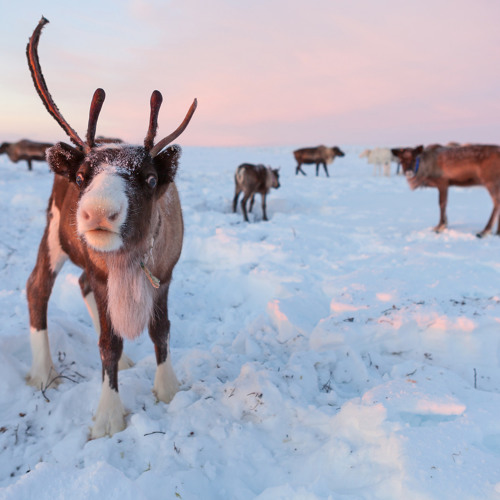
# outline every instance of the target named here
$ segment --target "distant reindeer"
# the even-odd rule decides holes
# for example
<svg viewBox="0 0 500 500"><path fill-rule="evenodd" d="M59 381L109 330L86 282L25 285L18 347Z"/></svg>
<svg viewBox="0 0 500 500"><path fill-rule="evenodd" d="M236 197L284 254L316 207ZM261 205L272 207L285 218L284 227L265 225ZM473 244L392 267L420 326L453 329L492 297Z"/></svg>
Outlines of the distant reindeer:
<svg viewBox="0 0 500 500"><path fill-rule="evenodd" d="M5 142L0 145L0 154L7 154L10 160L14 163L16 163L21 160L27 160L28 170L32 171L32 161L46 161L46 150L52 146L52 143L42 143L24 139L14 143Z"/></svg>
<svg viewBox="0 0 500 500"><path fill-rule="evenodd" d="M123 338L135 339L147 325L155 349L157 366L153 389L159 401L170 402L178 388L169 353L170 322L168 316L167 297L173 270L181 252L183 236L183 221L179 197L174 181L181 151L178 146L166 147L181 134L188 124L196 108L195 99L182 124L168 136L154 144L162 96L157 90L152 93L149 128L142 147L123 144L99 145L95 139L96 126L105 95L103 89L96 89L91 106L85 143L65 120L50 95L40 68L37 50L42 27L48 22L43 16L29 41L27 49L28 62L36 89L49 112L68 135L75 146L60 142L47 151L48 162L55 175L47 212L47 224L40 244L36 264L27 282L27 293L30 321L30 337L33 360L27 383L42 389L59 381L50 353L47 326L47 307L53 284L64 262L69 259L84 270L79 281L82 293L99 335L99 346L102 363L102 391L91 434L93 439L125 429L125 412L118 393L118 365L123 349Z"/></svg>
<svg viewBox="0 0 500 500"><path fill-rule="evenodd" d="M359 156L361 158L367 158L368 163L373 165L373 175L379 174L380 176L382 173L382 169L385 176L390 176L391 162L397 160L392 153L390 149L386 148L382 148L377 148L364 150Z"/></svg>
<svg viewBox="0 0 500 500"><path fill-rule="evenodd" d="M266 196L272 187L276 189L280 187L279 178L279 169L273 169L260 164L256 165L247 163L243 163L237 169L235 175L235 193L233 201L233 212L236 212L238 198L241 192L245 193L240 203L245 221L249 222L246 206L248 199L250 198L250 203L249 212L251 212L253 207L256 192L261 195L263 220L267 221L266 206Z"/></svg>
<svg viewBox="0 0 500 500"><path fill-rule="evenodd" d="M392 149L393 154L398 157L411 189L415 189L423 186L436 187L439 192L440 219L434 230L439 233L447 227L446 206L449 186L460 186L465 187L482 185L487 189L493 201L493 210L485 228L476 235L481 238L491 232L492 228L500 213L500 147L495 145L473 145L445 147L436 144L425 147L421 146L414 148L398 148ZM500 235L500 222L496 233Z"/></svg>
<svg viewBox="0 0 500 500"><path fill-rule="evenodd" d="M296 175L300 172L304 175L306 174L301 167L304 164L316 164L316 176L319 176L319 168L322 164L327 177L329 177L327 165L333 162L336 156L342 157L346 155L337 146L331 147L327 147L321 144L320 146L295 150L293 154L297 162Z"/></svg>

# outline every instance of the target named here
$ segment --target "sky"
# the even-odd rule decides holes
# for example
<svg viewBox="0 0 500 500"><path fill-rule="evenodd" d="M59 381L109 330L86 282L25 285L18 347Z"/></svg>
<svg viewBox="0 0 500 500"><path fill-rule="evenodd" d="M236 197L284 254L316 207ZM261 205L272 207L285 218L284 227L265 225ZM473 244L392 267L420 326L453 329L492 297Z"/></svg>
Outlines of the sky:
<svg viewBox="0 0 500 500"><path fill-rule="evenodd" d="M96 134L121 138L127 142L141 143L147 131L150 93L157 88L165 97L159 118L158 139L169 134L182 120L195 96L199 106L189 127L177 142L186 145L200 146L339 145L407 146L450 141L500 143L500 3L493 0L422 0L404 3L398 0L301 0L208 0L88 0L84 2L25 0L16 3L3 0L0 36L0 60L4 69L0 77L0 142L27 138L44 141L67 141L66 136L44 108L32 84L24 49L42 14L51 22L45 27L38 47L41 64L50 92L68 123L85 137L90 101L95 88L102 87L107 95Z"/></svg>

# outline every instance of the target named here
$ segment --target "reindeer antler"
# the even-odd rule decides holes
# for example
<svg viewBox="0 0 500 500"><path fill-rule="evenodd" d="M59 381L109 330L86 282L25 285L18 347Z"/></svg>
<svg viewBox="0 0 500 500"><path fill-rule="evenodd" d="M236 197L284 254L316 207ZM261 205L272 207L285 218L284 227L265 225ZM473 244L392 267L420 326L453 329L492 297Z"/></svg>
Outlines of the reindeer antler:
<svg viewBox="0 0 500 500"><path fill-rule="evenodd" d="M154 157L161 152L164 148L178 137L185 129L189 123L196 109L197 105L197 99L195 98L185 117L183 121L176 130L166 137L158 142L150 151L151 156ZM149 132L148 135L149 138Z"/></svg>
<svg viewBox="0 0 500 500"><path fill-rule="evenodd" d="M95 146L95 139L96 127L98 119L103 103L105 99L105 93L103 89L99 88L94 93L90 109L89 116L88 128L87 133L87 148L90 149Z"/></svg>
<svg viewBox="0 0 500 500"><path fill-rule="evenodd" d="M149 151L153 148L154 142L154 138L156 134L157 130L157 121L160 108L163 100L162 95L158 90L154 90L151 96L150 105L151 106L150 119L148 132L144 141L144 145L145 149Z"/></svg>
<svg viewBox="0 0 500 500"><path fill-rule="evenodd" d="M72 142L79 148L83 150L87 149L85 144L75 131L64 118L58 109L52 98L48 89L40 67L37 49L42 29L49 21L42 16L29 41L27 48L27 53L28 63L35 87L47 110L59 124L69 137Z"/></svg>

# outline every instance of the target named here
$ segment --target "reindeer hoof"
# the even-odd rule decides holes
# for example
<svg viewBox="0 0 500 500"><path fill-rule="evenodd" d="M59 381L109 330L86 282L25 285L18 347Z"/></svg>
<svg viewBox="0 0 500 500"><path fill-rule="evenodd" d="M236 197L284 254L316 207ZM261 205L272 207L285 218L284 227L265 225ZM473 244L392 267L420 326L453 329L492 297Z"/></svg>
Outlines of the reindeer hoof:
<svg viewBox="0 0 500 500"><path fill-rule="evenodd" d="M125 417L125 412L121 413L117 412L115 414L111 414L106 416L100 416L95 418L96 422L92 429L91 434L91 439L97 439L103 437L107 435L112 436L116 433L121 431L126 428Z"/></svg>
<svg viewBox="0 0 500 500"><path fill-rule="evenodd" d="M27 384L38 389L43 390L50 388L56 388L60 384L62 380L57 372L54 367L51 367L49 371L48 375L44 374L43 375L35 373L33 373L33 369L25 378Z"/></svg>
<svg viewBox="0 0 500 500"><path fill-rule="evenodd" d="M158 400L166 403L170 403L179 389L179 383L173 370L172 364L170 360L170 356L168 356L167 360L159 365L158 366L156 372L153 390L153 392Z"/></svg>
<svg viewBox="0 0 500 500"><path fill-rule="evenodd" d="M126 424L125 419L126 413L120 401L119 400L104 402L101 399L98 409L94 418L95 423L91 431L91 439L95 439L103 437L107 435L112 436L116 433L126 429Z"/></svg>

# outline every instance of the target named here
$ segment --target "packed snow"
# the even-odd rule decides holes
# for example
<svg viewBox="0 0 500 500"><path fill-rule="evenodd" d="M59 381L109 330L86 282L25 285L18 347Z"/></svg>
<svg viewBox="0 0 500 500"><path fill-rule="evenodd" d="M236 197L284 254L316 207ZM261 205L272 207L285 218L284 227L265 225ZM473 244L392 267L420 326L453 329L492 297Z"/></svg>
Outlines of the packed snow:
<svg viewBox="0 0 500 500"><path fill-rule="evenodd" d="M0 499L134 499L256 499L263 500L334 499L500 499L500 237L476 238L475 234L486 225L492 203L484 188L451 188L448 210L449 228L440 235L431 230L438 220L437 190L429 189L411 191L402 175L373 176L372 167L358 157L365 147L341 147L347 154L330 165L330 179L306 166L307 176L296 176L292 148L184 148L177 179L186 223L183 253L175 270L169 298L173 364L182 388L170 404L158 403L152 392L156 360L147 331L137 341L125 343L125 352L136 365L119 373L120 394L128 413L126 430L109 437L89 441L89 431L101 391L101 368L96 336L78 287L79 269L67 263L57 280L49 307L49 332L53 359L64 380L58 387L40 391L25 384L31 361L25 284L35 262L39 241L44 229L52 176L45 163L35 163L33 171L0 156L0 290L2 319L0 326ZM248 223L231 209L236 166L246 161L280 167L281 189L271 191L267 200L268 222L262 221L259 195Z"/></svg>

